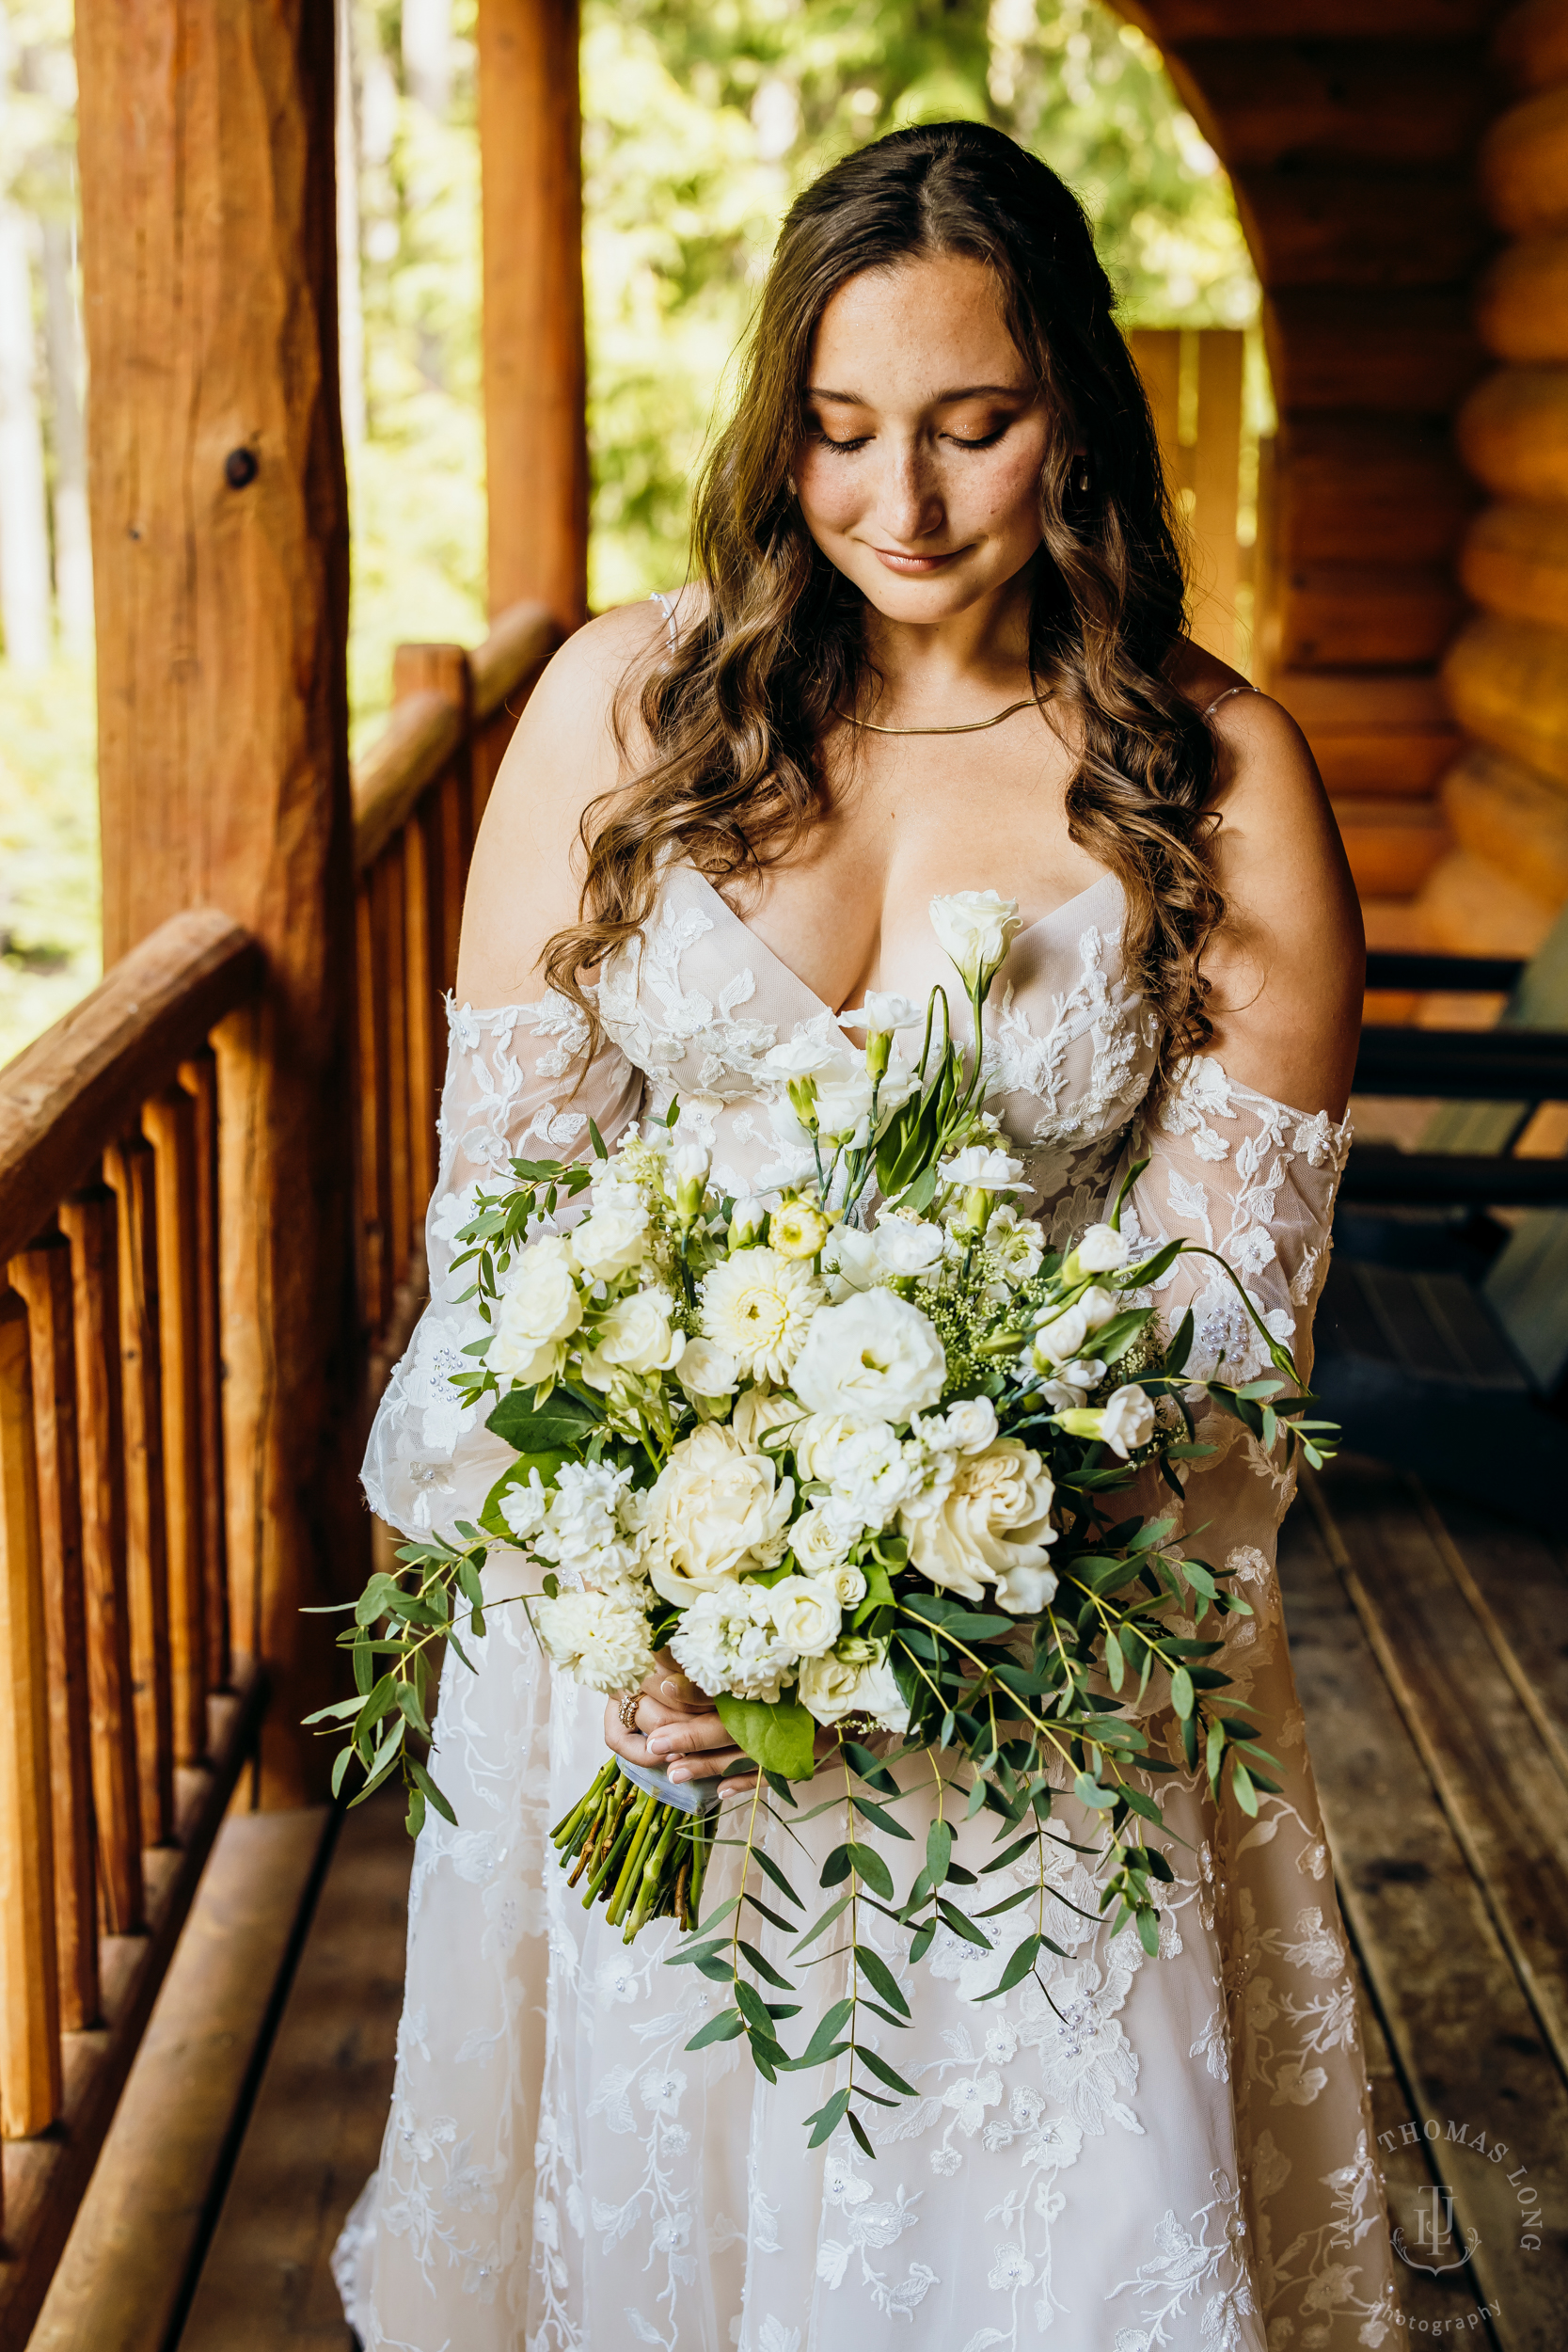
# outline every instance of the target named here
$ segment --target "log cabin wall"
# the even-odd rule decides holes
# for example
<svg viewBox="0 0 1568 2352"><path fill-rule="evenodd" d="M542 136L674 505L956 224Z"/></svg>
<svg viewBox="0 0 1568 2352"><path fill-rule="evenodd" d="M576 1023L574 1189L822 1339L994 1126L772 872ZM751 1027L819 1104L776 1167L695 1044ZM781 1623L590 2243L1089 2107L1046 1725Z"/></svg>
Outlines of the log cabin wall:
<svg viewBox="0 0 1568 2352"><path fill-rule="evenodd" d="M1475 282L1497 245L1478 184L1477 159L1511 93L1492 42L1499 8L1479 0L1131 0L1124 9L1160 44L1180 91L1229 172L1264 294L1264 326L1279 416L1272 621L1259 670L1309 735L1339 818L1375 945L1401 946L1429 938L1427 902L1452 890L1452 824L1443 784L1464 749L1442 683L1443 658L1465 616L1458 565L1480 495L1455 445L1455 419L1489 365L1472 317Z"/></svg>

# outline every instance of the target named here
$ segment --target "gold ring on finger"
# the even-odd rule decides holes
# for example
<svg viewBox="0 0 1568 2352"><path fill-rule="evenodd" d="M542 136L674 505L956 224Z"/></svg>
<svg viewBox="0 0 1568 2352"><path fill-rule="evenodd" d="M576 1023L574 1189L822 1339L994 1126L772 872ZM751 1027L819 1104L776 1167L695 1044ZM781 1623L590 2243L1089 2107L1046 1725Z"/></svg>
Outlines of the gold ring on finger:
<svg viewBox="0 0 1568 2352"><path fill-rule="evenodd" d="M634 1736L638 1736L637 1712L643 1693L640 1690L622 1694L619 1707L620 1723L623 1730Z"/></svg>

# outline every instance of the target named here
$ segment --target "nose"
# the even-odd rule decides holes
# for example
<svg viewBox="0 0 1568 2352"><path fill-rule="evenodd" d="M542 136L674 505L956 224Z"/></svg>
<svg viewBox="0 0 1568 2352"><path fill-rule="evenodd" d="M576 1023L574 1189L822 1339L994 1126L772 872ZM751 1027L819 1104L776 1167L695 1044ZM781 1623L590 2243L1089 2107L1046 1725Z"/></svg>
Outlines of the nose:
<svg viewBox="0 0 1568 2352"><path fill-rule="evenodd" d="M941 530L945 520L945 510L930 453L917 436L898 438L887 451L877 503L877 521L899 548L912 548L915 542Z"/></svg>

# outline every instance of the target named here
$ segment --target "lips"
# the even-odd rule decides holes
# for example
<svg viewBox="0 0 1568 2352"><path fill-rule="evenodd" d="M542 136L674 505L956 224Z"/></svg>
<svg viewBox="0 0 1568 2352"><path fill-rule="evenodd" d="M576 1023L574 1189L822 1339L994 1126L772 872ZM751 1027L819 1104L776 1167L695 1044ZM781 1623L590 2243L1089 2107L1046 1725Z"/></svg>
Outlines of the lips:
<svg viewBox="0 0 1568 2352"><path fill-rule="evenodd" d="M907 576L919 576L934 573L957 560L964 550L955 550L934 555L918 555L874 548L872 551L887 568Z"/></svg>

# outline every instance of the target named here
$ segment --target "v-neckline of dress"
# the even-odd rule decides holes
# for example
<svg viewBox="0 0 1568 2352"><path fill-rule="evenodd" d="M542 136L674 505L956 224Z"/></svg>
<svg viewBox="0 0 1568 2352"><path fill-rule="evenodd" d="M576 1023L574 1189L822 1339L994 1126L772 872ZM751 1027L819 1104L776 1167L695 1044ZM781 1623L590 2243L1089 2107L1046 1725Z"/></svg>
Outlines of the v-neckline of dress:
<svg viewBox="0 0 1568 2352"><path fill-rule="evenodd" d="M842 1009L836 1009L779 955L753 927L728 903L708 878L694 866L683 865L680 871L687 872L775 968L804 993L837 1025L843 1019ZM1008 948L1008 961L1025 941L1105 887L1119 887L1117 877L1108 870L1097 878L1096 882L1047 912L1018 932Z"/></svg>

